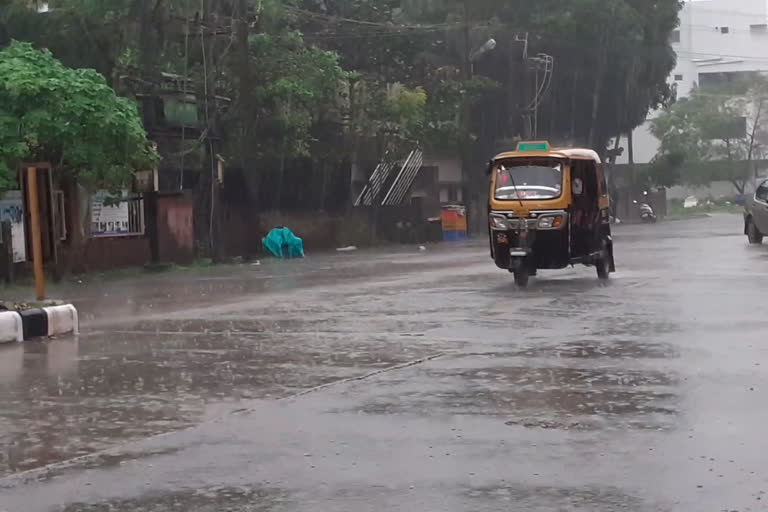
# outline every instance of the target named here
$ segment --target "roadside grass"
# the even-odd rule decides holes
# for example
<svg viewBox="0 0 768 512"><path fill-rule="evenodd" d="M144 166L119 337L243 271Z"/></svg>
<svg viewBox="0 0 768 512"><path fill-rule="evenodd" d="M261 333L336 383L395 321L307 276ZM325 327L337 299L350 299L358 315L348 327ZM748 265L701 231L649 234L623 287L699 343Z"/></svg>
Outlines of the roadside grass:
<svg viewBox="0 0 768 512"><path fill-rule="evenodd" d="M677 218L694 217L714 213L719 213L740 214L744 211L744 207L740 205L723 201L718 201L707 204L700 204L691 208L683 208L682 201L669 201L667 207L667 218Z"/></svg>

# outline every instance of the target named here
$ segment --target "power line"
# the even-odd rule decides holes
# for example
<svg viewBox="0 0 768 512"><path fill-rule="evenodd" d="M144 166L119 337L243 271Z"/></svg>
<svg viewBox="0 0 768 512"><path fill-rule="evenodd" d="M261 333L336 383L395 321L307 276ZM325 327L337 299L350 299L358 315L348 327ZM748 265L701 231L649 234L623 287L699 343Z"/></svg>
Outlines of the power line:
<svg viewBox="0 0 768 512"><path fill-rule="evenodd" d="M373 27L377 27L398 30L398 29L413 30L431 30L436 29L457 28L465 25L462 23L448 23L421 25L416 25L396 24L389 22L377 22L343 17L318 13L290 6L285 6L286 10L308 17L327 22L352 24Z"/></svg>
<svg viewBox="0 0 768 512"><path fill-rule="evenodd" d="M306 32L302 33L302 36L310 39L336 39L340 40L361 39L382 39L402 37L414 37L422 35L428 35L437 33L442 31L436 30L430 31L421 31L417 33L411 32L383 32L377 33L373 32L359 33L337 33L315 32Z"/></svg>

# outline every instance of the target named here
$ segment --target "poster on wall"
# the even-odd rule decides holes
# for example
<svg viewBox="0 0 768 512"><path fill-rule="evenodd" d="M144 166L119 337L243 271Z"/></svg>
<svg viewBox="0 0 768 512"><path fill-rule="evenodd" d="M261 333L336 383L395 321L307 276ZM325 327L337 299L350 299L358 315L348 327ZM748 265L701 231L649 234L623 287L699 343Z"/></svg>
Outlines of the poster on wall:
<svg viewBox="0 0 768 512"><path fill-rule="evenodd" d="M11 190L0 196L0 222L7 221L11 222L11 228L13 255L15 263L26 261L26 246L24 216L24 207L21 190Z"/></svg>
<svg viewBox="0 0 768 512"><path fill-rule="evenodd" d="M101 190L93 194L91 201L91 236L110 236L130 234L129 221L129 210L128 203L124 201L117 204L104 205L105 201L110 195L107 191ZM123 196L127 195L127 191L123 191Z"/></svg>

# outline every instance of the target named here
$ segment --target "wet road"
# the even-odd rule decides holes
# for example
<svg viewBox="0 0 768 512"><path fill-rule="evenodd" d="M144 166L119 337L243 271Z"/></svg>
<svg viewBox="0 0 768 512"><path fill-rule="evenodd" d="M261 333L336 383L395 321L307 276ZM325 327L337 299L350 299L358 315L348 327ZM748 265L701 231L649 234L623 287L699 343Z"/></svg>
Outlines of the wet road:
<svg viewBox="0 0 768 512"><path fill-rule="evenodd" d="M407 510L768 511L768 405L768 323L763 290L768 283L768 247L748 247L736 215L617 230L617 273L608 284L598 283L592 268L542 273L527 290L516 290L509 275L494 269L483 244L322 256L297 262L245 266L200 276L166 276L114 284L106 298L92 287L79 291L84 333L78 338L1 348L0 368L0 511L358 511Z"/></svg>

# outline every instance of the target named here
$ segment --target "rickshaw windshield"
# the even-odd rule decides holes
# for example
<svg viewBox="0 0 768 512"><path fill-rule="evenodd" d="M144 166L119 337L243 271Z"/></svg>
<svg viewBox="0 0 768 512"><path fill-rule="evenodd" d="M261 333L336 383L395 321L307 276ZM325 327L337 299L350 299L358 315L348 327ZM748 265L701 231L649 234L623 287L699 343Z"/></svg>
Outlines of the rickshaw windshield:
<svg viewBox="0 0 768 512"><path fill-rule="evenodd" d="M511 161L503 162L497 169L495 196L495 200L546 200L558 198L562 194L563 172L562 162L556 160L527 160L523 161Z"/></svg>

